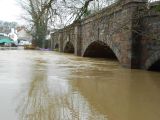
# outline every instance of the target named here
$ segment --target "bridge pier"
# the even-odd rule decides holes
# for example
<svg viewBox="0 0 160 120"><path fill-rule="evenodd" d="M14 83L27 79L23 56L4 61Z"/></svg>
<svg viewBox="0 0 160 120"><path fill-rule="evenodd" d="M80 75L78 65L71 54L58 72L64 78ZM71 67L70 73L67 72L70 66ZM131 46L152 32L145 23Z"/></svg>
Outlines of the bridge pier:
<svg viewBox="0 0 160 120"><path fill-rule="evenodd" d="M74 32L75 38L74 37L75 41L75 53L74 54L78 56L81 56L81 46L82 48L81 43L81 38L82 40L81 36L82 32L81 25L81 23L77 22L79 23L76 23Z"/></svg>
<svg viewBox="0 0 160 120"><path fill-rule="evenodd" d="M63 32L61 30L58 36L58 40L59 48L59 52L63 52Z"/></svg>

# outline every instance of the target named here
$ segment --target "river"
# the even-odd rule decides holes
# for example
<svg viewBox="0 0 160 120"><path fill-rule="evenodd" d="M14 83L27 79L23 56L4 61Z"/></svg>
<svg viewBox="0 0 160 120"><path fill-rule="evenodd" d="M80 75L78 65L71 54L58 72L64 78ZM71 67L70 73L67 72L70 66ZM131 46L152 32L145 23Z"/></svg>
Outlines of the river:
<svg viewBox="0 0 160 120"><path fill-rule="evenodd" d="M1 50L0 53L0 117L1 120L160 120L160 73L156 72L140 70L133 70L122 68L118 62L105 59L86 58L74 56L75 55L66 54L50 51L36 51L14 50Z"/></svg>

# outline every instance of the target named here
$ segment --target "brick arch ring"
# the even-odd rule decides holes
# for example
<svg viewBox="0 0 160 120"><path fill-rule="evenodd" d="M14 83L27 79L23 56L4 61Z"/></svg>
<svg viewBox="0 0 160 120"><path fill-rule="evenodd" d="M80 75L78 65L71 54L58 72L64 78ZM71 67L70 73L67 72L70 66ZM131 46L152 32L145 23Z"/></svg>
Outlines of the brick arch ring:
<svg viewBox="0 0 160 120"><path fill-rule="evenodd" d="M160 60L160 51L158 51L155 53L146 60L145 65L145 69L148 70L153 64L159 60Z"/></svg>
<svg viewBox="0 0 160 120"><path fill-rule="evenodd" d="M117 48L113 49L111 42L109 45L109 43L105 43L104 41L95 40L97 41L93 41L86 46L83 53L82 54L83 57L85 54L85 53L91 44L92 45L94 43L99 43L100 45L109 47L113 52L117 58L119 62L121 61L120 56L119 52L120 54L120 50Z"/></svg>

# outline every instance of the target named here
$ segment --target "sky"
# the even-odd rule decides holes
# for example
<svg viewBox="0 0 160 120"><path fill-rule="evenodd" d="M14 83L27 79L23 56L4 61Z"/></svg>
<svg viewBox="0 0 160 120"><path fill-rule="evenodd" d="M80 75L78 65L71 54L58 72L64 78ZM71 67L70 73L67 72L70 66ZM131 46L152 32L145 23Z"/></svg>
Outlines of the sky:
<svg viewBox="0 0 160 120"><path fill-rule="evenodd" d="M23 12L21 11L23 11L19 5L17 4L16 0L0 0L0 20L5 21L13 22L11 21L13 21L21 23L23 22L21 18L20 17Z"/></svg>
<svg viewBox="0 0 160 120"><path fill-rule="evenodd" d="M21 24L25 23L23 19L22 21L21 15L23 14L23 11L21 7L17 4L16 0L0 0L0 20L12 22L12 21L19 22L17 23ZM156 0L151 0L154 1L158 1Z"/></svg>

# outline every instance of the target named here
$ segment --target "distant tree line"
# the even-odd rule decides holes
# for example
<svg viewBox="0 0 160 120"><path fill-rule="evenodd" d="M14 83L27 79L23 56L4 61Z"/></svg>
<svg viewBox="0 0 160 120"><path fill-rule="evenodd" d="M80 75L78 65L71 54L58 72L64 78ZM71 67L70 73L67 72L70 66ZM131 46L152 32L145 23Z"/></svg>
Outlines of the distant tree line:
<svg viewBox="0 0 160 120"><path fill-rule="evenodd" d="M18 25L18 23L14 22L0 21L0 33L6 33L7 34L11 32L11 28L16 28Z"/></svg>

